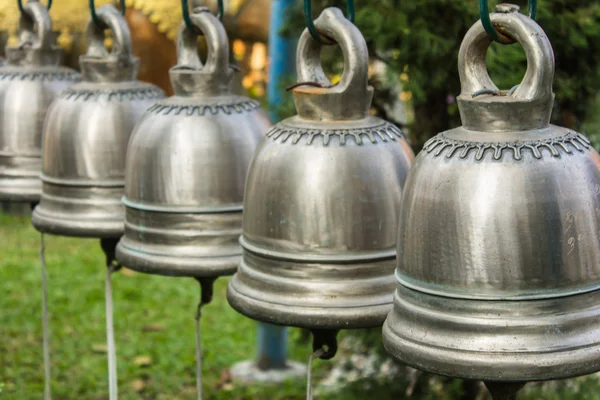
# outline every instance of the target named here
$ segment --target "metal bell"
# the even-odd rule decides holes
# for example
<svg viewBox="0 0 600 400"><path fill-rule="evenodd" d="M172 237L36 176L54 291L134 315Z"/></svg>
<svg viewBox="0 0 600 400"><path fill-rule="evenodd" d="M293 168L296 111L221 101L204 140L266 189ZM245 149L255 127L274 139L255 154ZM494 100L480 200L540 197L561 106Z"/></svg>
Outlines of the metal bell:
<svg viewBox="0 0 600 400"><path fill-rule="evenodd" d="M241 233L244 184L250 161L261 136L272 125L257 101L230 93L234 70L229 63L229 47L227 35L221 22L205 8L196 8L191 15L192 23L205 35L208 46L207 60L203 66L197 53L197 35L182 23L178 39L178 64L169 71L175 95L155 103L146 113L137 125L129 145L126 169L125 199L126 215L125 233L117 248L117 257L122 264L139 271L162 275L210 278L235 273L241 254L238 239Z"/></svg>
<svg viewBox="0 0 600 400"><path fill-rule="evenodd" d="M18 29L19 45L6 47L5 51L7 59L4 65L0 67L0 160L0 201L8 201L38 203L42 186L39 177L41 170L41 141L44 119L49 105L61 91L79 80L79 74L74 70L60 66L63 53L62 49L55 45L51 19L45 5L36 0L30 0L23 7Z"/></svg>
<svg viewBox="0 0 600 400"><path fill-rule="evenodd" d="M600 157L583 135L549 123L553 104L554 55L544 31L531 19L519 13L517 6L504 4L490 17L498 31L522 44L528 60L527 72L519 87L507 93L497 89L486 71L486 52L491 40L478 21L466 35L459 53L459 68L462 90L458 100L463 126L439 134L428 142L416 159L407 181L399 215L397 286L393 308L383 328L384 345L393 356L411 366L439 374L479 380L517 382L567 378L600 370Z"/></svg>
<svg viewBox="0 0 600 400"><path fill-rule="evenodd" d="M394 284L395 245L398 209L403 185L414 156L400 130L386 121L369 115L373 91L368 85L368 54L365 41L359 30L336 8L326 8L315 22L318 32L327 40L340 46L344 56L344 72L338 85L332 85L324 73L320 61L321 44L306 30L300 38L297 53L298 83L293 92L298 115L276 124L267 134L254 156L248 175L244 200L243 235L240 240L243 248L243 259L228 288L228 301L239 313L264 322L308 328L314 331L380 326L391 307Z"/></svg>
<svg viewBox="0 0 600 400"><path fill-rule="evenodd" d="M125 20L113 6L101 6L96 13L103 26L97 26L91 19L87 26L87 54L80 58L82 80L65 91L52 103L46 119L43 143L42 194L40 203L34 210L32 221L38 231L62 235L82 237L117 238L123 234L124 209L121 203L124 187L125 158L128 140L135 125L145 110L157 99L164 96L160 89L150 84L136 81L139 61L132 57L130 32ZM104 47L104 31L107 27L112 31L114 43L110 55Z"/></svg>

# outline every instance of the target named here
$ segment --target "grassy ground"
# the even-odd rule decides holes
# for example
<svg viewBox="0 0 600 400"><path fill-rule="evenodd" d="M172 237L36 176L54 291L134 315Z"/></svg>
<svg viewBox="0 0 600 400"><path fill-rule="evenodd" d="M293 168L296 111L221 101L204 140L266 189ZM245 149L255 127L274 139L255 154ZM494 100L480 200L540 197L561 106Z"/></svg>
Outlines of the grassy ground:
<svg viewBox="0 0 600 400"><path fill-rule="evenodd" d="M195 367L194 316L198 295L198 285L194 280L156 277L125 270L114 275L115 322L121 399L195 399ZM54 399L107 399L106 359L105 355L104 282L105 271L103 257L98 241L46 236L51 323L53 388ZM2 388L0 399L39 400L43 390L41 312L39 245L39 236L30 226L28 216L19 217L0 215L0 384ZM202 323L205 355L204 369L206 398L213 399L247 398L288 399L302 398L305 383L301 381L273 388L249 387L236 387L227 382L227 370L235 362L253 357L255 349L255 323L238 314L228 306L225 299L226 279L219 279L216 285L214 302L204 308ZM290 352L294 359L307 360L309 349L307 345L294 345L300 332L292 329Z"/></svg>
<svg viewBox="0 0 600 400"><path fill-rule="evenodd" d="M122 270L113 277L120 400L195 400L195 369L194 314L198 296L198 284L190 279L161 278ZM105 266L98 241L46 236L52 339L53 400L107 400L107 375L105 347L104 290ZM30 225L28 216L10 216L0 213L0 399L40 400L43 390L39 236ZM206 307L203 314L204 377L205 399L305 399L305 383L303 379L276 386L243 386L230 382L228 371L233 363L254 357L256 338L255 323L238 314L228 306L225 297L227 279L219 279L216 285L214 302ZM411 372L401 367L397 373L384 379L372 377L325 390L317 384L317 399L352 400L375 398L379 400L422 399L485 399L488 395L480 388L477 395L466 395L464 382ZM526 400L587 400L600 399L597 376L541 385L531 383L519 398ZM379 331L367 336L371 345L343 345L335 362L316 361L315 375L318 383L334 365L346 365L349 371L356 367L349 355L360 352L368 355L371 349L380 347ZM291 328L289 348L291 359L307 361L310 345L302 340L302 332ZM342 343L356 337L346 332L341 334Z"/></svg>

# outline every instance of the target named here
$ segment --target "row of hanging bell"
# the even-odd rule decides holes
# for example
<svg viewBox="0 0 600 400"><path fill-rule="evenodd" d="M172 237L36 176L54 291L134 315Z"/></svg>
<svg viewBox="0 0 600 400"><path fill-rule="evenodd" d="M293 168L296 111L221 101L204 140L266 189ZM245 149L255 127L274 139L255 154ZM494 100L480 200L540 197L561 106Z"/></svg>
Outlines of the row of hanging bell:
<svg viewBox="0 0 600 400"><path fill-rule="evenodd" d="M36 0L30 0L25 4L19 21L17 45L7 45L5 49L6 61L0 68L0 151L0 201L23 202L34 204L39 201L41 189L39 177L41 169L41 145L43 125L48 108L57 95L66 88L79 80L79 74L74 70L60 66L63 54L63 50L56 46L51 19L45 5Z"/></svg>
<svg viewBox="0 0 600 400"><path fill-rule="evenodd" d="M132 54L130 31L124 18L114 6L102 6L95 12L102 25L98 26L92 20L88 23L86 33L87 53L80 57L82 80L61 93L48 110L43 141L42 189L40 203L33 212L32 222L36 229L42 232L68 236L118 239L124 232L124 209L121 202L124 189L125 160L128 141L135 125L148 107L165 94L156 86L136 80L139 62ZM105 28L112 30L114 44L109 54L104 46Z"/></svg>
<svg viewBox="0 0 600 400"><path fill-rule="evenodd" d="M322 46L306 29L300 38L297 50L297 72L299 85L292 90L298 114L275 125L266 135L257 150L250 167L245 189L242 244L243 256L239 269L230 282L227 294L230 305L244 315L268 323L306 328L313 332L315 350L325 349L320 358L332 358L336 349L335 335L341 329L381 326L391 307L396 255L395 244L398 209L404 182L414 156L399 128L369 113L374 89L368 85L368 55L366 43L359 30L336 8L326 8L315 22L316 29L328 43L340 45L344 58L344 71L339 84L333 85L323 71L320 58Z"/></svg>
<svg viewBox="0 0 600 400"><path fill-rule="evenodd" d="M223 24L205 8L196 8L190 17L196 29L204 34L208 47L206 63L201 62L197 52L197 33L190 30L182 22L177 43L178 63L169 71L175 95L154 103L137 124L128 149L124 203L126 207L125 233L117 248L117 257L121 264L135 270L153 274L211 279L235 273L242 253L238 241L241 232L244 185L250 161L261 136L270 126L270 122L257 101L231 93L231 85L234 71L229 62L229 43Z"/></svg>
<svg viewBox="0 0 600 400"><path fill-rule="evenodd" d="M553 103L554 54L546 34L536 22L520 13L518 6L502 4L490 18L497 30L523 45L528 64L524 79L517 89L508 93L498 90L486 71L486 53L491 40L479 21L466 34L460 50L458 66L462 93L457 99L463 126L439 134L429 141L416 159L406 184L399 214L397 286L393 308L383 328L384 345L396 359L420 369L449 376L488 381L491 392L499 397L514 394L520 385L506 386L494 382L521 382L566 378L600 371L600 157L584 136L574 131L549 124Z"/></svg>

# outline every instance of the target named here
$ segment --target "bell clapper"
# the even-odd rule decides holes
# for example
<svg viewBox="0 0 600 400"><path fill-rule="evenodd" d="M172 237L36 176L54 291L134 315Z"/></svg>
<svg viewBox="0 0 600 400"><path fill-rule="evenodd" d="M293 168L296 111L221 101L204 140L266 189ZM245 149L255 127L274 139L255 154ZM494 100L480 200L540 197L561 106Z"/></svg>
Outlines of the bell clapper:
<svg viewBox="0 0 600 400"><path fill-rule="evenodd" d="M45 258L45 248L44 233L41 233L40 248L40 257L42 277L42 291L43 335L43 349L44 371L44 400L51 400L51 377L50 354L50 340L49 317L47 294L47 272ZM32 210L36 205L32 204Z"/></svg>
<svg viewBox="0 0 600 400"><path fill-rule="evenodd" d="M197 307L195 316L196 328L196 360L197 394L197 399L202 400L203 396L202 381L202 359L201 336L200 322L201 316L201 311L203 306L210 303L212 301L215 278L194 278L200 283L200 301Z"/></svg>
<svg viewBox="0 0 600 400"><path fill-rule="evenodd" d="M493 400L516 400L518 391L524 387L526 383L522 382L503 382L485 381L484 383L486 387L491 395Z"/></svg>
<svg viewBox="0 0 600 400"><path fill-rule="evenodd" d="M118 396L117 377L117 368L116 349L114 335L113 308L112 289L111 277L113 273L121 269L121 265L117 263L115 255L116 246L118 242L119 238L101 238L101 246L106 256L107 273L105 291L106 313L107 346L108 358L109 386L109 400L117 400Z"/></svg>
<svg viewBox="0 0 600 400"><path fill-rule="evenodd" d="M312 400L312 366L314 358L325 360L329 360L333 358L337 352L338 345L337 342L337 338L338 330L318 330L311 330L313 337L313 351L309 358L307 369L307 400Z"/></svg>

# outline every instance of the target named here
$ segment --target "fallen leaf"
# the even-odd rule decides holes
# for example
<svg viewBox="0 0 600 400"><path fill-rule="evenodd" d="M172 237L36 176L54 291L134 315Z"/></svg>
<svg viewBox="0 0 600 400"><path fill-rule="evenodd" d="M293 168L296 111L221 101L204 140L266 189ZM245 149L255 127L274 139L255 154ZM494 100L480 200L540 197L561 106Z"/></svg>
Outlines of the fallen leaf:
<svg viewBox="0 0 600 400"><path fill-rule="evenodd" d="M149 356L145 356L141 355L143 356L137 356L133 359L133 363L138 366L142 367L146 367L151 365L152 363L152 361L150 357Z"/></svg>
<svg viewBox="0 0 600 400"><path fill-rule="evenodd" d="M122 274L129 277L134 276L136 272L130 269L123 267L122 267L120 271L121 273Z"/></svg>
<svg viewBox="0 0 600 400"><path fill-rule="evenodd" d="M92 347L92 351L96 353L107 353L107 345L105 344L93 344Z"/></svg>
<svg viewBox="0 0 600 400"><path fill-rule="evenodd" d="M145 382L141 379L134 379L130 384L130 385L136 392L140 392L144 390L145 386Z"/></svg>
<svg viewBox="0 0 600 400"><path fill-rule="evenodd" d="M142 331L147 332L155 332L164 331L165 329L166 328L162 325L157 323L151 323L153 324L148 324L143 326L142 329Z"/></svg>

